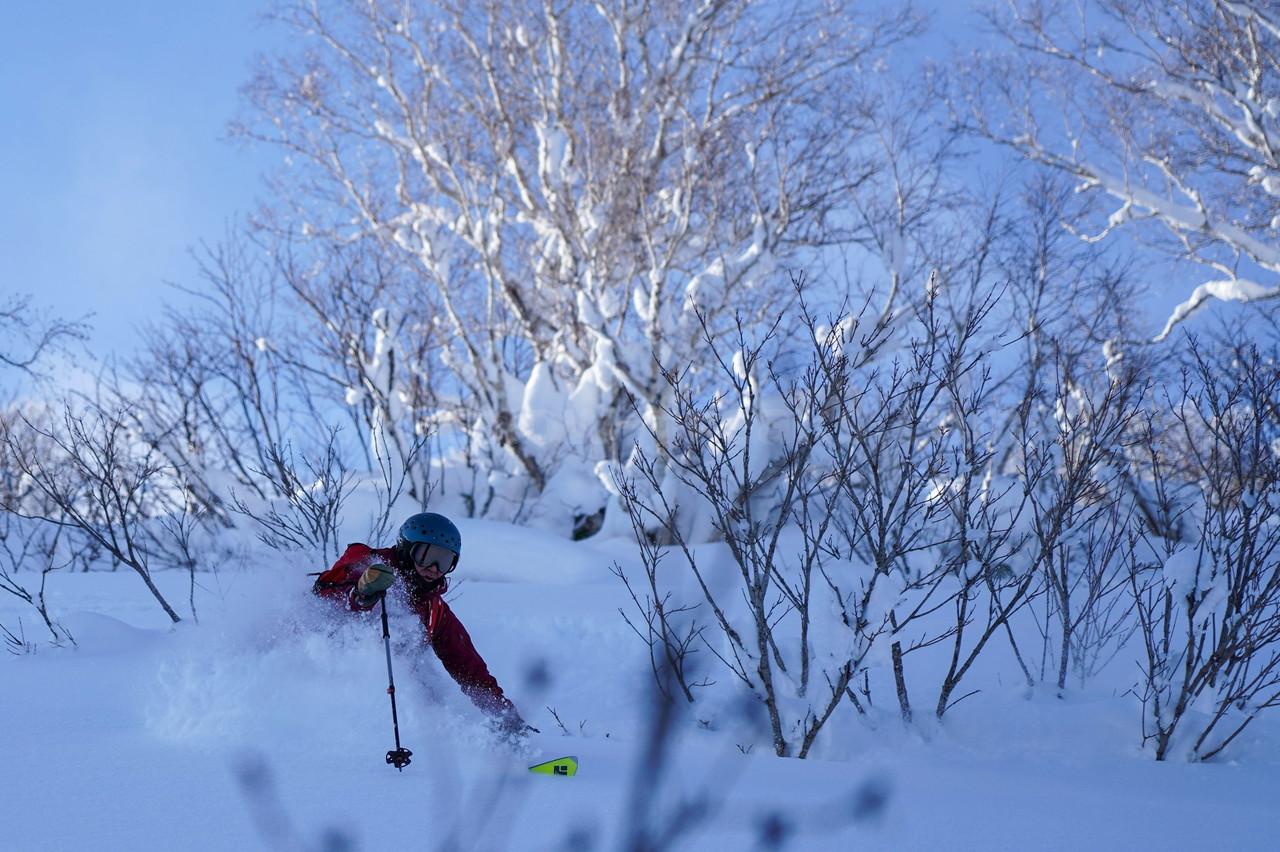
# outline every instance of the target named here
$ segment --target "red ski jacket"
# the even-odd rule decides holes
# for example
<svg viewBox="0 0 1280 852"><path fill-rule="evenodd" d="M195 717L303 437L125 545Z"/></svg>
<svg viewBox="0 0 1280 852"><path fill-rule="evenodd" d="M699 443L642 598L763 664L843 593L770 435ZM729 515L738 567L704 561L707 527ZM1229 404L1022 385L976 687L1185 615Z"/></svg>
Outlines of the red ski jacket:
<svg viewBox="0 0 1280 852"><path fill-rule="evenodd" d="M466 630L443 597L447 587L446 578L429 585L409 566L400 566L395 548L371 548L363 543L350 544L332 567L318 576L313 591L353 612L369 612L375 604L361 605L356 589L357 580L370 565L379 563L391 566L408 592L407 599L411 610L421 618L425 637L443 666L469 698L482 710L495 717L506 727L517 728L524 724L514 706L507 698L475 648Z"/></svg>

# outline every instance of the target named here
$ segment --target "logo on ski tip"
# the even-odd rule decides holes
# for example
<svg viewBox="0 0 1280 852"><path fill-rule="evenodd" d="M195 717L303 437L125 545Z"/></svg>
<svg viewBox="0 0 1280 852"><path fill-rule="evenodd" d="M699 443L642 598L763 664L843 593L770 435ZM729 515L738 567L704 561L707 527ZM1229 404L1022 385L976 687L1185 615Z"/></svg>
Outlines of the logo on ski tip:
<svg viewBox="0 0 1280 852"><path fill-rule="evenodd" d="M568 756L528 767L530 772L562 776L572 776L576 774L578 763L576 756Z"/></svg>

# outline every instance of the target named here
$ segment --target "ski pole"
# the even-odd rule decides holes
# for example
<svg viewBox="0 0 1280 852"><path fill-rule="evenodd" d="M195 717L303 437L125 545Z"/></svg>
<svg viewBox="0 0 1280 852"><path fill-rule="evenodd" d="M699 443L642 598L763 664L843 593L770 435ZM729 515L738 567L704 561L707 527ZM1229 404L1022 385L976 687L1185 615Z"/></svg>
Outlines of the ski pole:
<svg viewBox="0 0 1280 852"><path fill-rule="evenodd" d="M384 593L382 600L382 610L381 617L388 672L389 685L387 691L390 697L396 749L387 752L386 763L395 766L400 771L406 766L410 764L411 751L401 747L398 726L398 720L395 697L395 689L392 668L388 621L386 607L386 598Z"/></svg>

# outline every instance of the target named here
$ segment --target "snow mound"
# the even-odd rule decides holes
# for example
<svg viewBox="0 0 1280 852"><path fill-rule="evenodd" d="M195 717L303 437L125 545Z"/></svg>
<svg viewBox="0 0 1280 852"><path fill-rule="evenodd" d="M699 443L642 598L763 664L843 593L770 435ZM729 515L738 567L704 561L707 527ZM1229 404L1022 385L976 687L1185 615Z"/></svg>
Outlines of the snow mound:
<svg viewBox="0 0 1280 852"><path fill-rule="evenodd" d="M111 616L91 611L78 611L59 616L59 622L74 639L78 650L83 653L94 654L119 654L140 651L150 646L167 631L137 628Z"/></svg>

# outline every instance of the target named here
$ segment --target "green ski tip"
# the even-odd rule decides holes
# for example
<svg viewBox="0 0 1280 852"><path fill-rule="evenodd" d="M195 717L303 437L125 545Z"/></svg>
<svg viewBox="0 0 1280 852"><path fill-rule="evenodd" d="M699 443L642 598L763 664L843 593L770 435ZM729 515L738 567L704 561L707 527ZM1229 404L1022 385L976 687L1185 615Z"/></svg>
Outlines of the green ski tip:
<svg viewBox="0 0 1280 852"><path fill-rule="evenodd" d="M567 756L528 767L530 772L553 775L568 776L575 776L578 766L578 762L576 756Z"/></svg>

